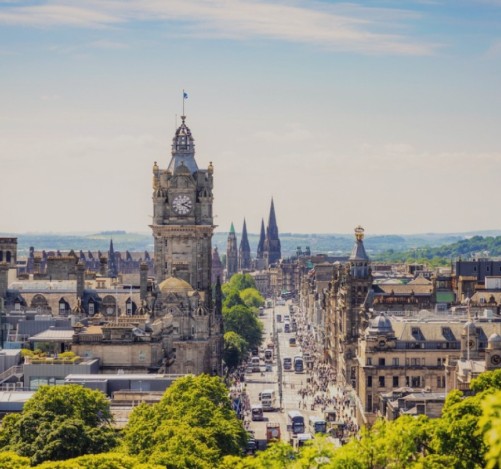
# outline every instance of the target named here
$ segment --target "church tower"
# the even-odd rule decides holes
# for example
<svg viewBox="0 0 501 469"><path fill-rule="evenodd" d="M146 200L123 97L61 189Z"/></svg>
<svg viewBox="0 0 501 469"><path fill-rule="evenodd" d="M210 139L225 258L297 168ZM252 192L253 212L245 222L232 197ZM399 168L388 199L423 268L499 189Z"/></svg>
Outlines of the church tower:
<svg viewBox="0 0 501 469"><path fill-rule="evenodd" d="M242 232L242 236L241 241L239 247L239 271L242 271L251 269L251 254L250 245L248 239L246 224L246 220L244 219Z"/></svg>
<svg viewBox="0 0 501 469"><path fill-rule="evenodd" d="M226 280L228 281L234 274L238 272L238 255L237 240L235 230L232 222L228 237L227 244L226 269Z"/></svg>
<svg viewBox="0 0 501 469"><path fill-rule="evenodd" d="M279 237L278 229L275 212L273 198L271 204L268 223L264 245L264 256L267 266L275 263L281 259L281 245Z"/></svg>
<svg viewBox="0 0 501 469"><path fill-rule="evenodd" d="M155 161L153 168L153 222L151 226L154 238L154 259L156 282L160 283L169 277L174 276L187 282L197 291L207 291L207 300L210 296L213 223L212 205L213 201L213 167L211 162L206 170L199 169L196 162L194 139L185 122L186 117L181 115L182 123L175 133L172 145L172 156L167 169L160 169Z"/></svg>

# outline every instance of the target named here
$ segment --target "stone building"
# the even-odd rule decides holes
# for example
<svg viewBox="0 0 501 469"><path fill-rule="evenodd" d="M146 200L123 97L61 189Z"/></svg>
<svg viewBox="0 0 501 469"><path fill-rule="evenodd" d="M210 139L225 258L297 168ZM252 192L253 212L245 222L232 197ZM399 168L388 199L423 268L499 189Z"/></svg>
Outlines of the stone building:
<svg viewBox="0 0 501 469"><path fill-rule="evenodd" d="M33 268L33 274L27 273L13 282L9 281L9 268L5 262L0 264L0 296L5 303L7 312L28 314L30 309L42 314L60 317L70 317L74 326L72 348L79 355L89 358L99 358L102 371L115 373L121 369L136 372L191 373L206 373L217 374L221 372L222 343L223 337L220 282L216 283L216 299L212 298L211 274L213 221L212 214L213 167L211 163L207 170L199 170L194 157L194 140L183 116L173 140L171 160L166 170L160 169L156 163L153 168L153 219L151 227L154 239L154 260L156 280L148 277L149 265L142 261L136 274L120 274L118 263L119 259L111 241L108 257L91 255L99 258L99 273L88 271L85 258L74 253L46 255L43 259L30 252ZM10 258L15 258L11 251Z"/></svg>
<svg viewBox="0 0 501 469"><path fill-rule="evenodd" d="M328 359L337 371L338 382L345 385L357 386L357 362L356 357L359 337L366 324L366 315L363 307L372 283L370 264L363 242L364 236L364 229L359 225L355 230L355 243L347 264L337 264L334 272L328 299L326 300L329 311L327 310L326 331Z"/></svg>
<svg viewBox="0 0 501 469"><path fill-rule="evenodd" d="M470 380L484 371L501 367L501 339L498 339L501 328L501 322L486 318L479 318L474 322L466 317L459 317L448 314L435 314L431 312L423 313L415 317L388 316L382 313L373 318L359 339L357 354L357 385L355 389L360 401L362 421L372 423L378 415L386 415L385 396L389 393L396 393L420 391L445 394L452 389L468 390Z"/></svg>

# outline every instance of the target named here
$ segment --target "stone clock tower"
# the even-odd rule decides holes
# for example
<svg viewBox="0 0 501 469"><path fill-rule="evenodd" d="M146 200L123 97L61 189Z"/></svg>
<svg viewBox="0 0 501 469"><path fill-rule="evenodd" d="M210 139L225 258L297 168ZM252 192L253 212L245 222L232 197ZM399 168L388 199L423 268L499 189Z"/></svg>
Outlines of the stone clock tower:
<svg viewBox="0 0 501 469"><path fill-rule="evenodd" d="M206 299L210 299L211 279L211 268L213 224L212 206L213 202L213 168L211 163L206 171L198 168L195 158L194 140L190 130L185 123L186 117L182 116L182 123L176 131L172 145L172 157L167 169L160 169L155 162L153 169L153 222L151 226L154 239L154 257L156 280L158 284L170 277L176 277L189 283L194 290L207 292Z"/></svg>

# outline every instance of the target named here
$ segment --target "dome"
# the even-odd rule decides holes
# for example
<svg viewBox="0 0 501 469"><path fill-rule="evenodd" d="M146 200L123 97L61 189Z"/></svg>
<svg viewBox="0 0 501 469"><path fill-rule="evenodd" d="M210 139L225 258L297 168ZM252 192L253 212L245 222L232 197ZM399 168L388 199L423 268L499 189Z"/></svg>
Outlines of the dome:
<svg viewBox="0 0 501 469"><path fill-rule="evenodd" d="M392 325L390 320L383 314L380 315L371 320L368 330L369 333L380 334L393 333Z"/></svg>
<svg viewBox="0 0 501 469"><path fill-rule="evenodd" d="M501 337L499 334L495 333L494 333L489 336L488 341L489 344L496 344L497 346L501 346Z"/></svg>
<svg viewBox="0 0 501 469"><path fill-rule="evenodd" d="M187 293L193 291L193 287L187 282L181 279L174 277L170 277L165 280L159 284L159 289L161 293L171 293L169 292L178 293Z"/></svg>

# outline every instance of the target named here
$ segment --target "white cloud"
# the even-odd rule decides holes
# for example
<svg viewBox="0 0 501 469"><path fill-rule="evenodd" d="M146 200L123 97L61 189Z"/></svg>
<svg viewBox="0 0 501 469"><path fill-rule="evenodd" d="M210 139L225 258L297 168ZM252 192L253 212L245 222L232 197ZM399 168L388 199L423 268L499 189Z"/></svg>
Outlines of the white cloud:
<svg viewBox="0 0 501 469"><path fill-rule="evenodd" d="M6 7L0 13L0 23L43 27L62 26L93 28L113 27L135 21L182 21L181 33L199 37L231 37L240 39L265 38L301 43L306 43L330 49L357 51L363 53L384 53L410 55L430 55L439 46L429 43L424 43L397 32L406 26L407 20L419 18L415 13L397 9L371 8L350 4L342 4L331 6L317 2L289 2L242 0L142 0L130 1L82 0L76 8L71 1L50 1L46 4Z"/></svg>

